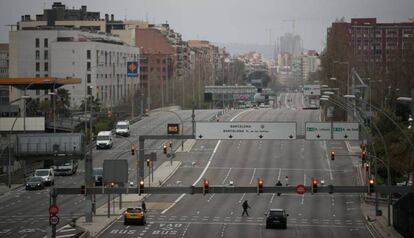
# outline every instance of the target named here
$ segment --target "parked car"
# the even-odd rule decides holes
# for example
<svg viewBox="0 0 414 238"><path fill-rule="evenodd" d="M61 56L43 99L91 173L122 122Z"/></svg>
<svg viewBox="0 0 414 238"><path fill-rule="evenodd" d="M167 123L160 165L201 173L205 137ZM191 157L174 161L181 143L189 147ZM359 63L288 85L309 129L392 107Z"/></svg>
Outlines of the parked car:
<svg viewBox="0 0 414 238"><path fill-rule="evenodd" d="M266 229L274 227L279 227L285 229L287 229L287 218L289 215L288 213L287 215L284 209L270 209L268 213L264 215L266 215Z"/></svg>
<svg viewBox="0 0 414 238"><path fill-rule="evenodd" d="M54 185L55 181L54 170L51 168L47 169L39 169L35 170L34 177L38 177L42 178L46 186L49 186Z"/></svg>
<svg viewBox="0 0 414 238"><path fill-rule="evenodd" d="M40 190L44 188L45 187L44 180L40 177L32 177L26 182L25 189L28 190Z"/></svg>

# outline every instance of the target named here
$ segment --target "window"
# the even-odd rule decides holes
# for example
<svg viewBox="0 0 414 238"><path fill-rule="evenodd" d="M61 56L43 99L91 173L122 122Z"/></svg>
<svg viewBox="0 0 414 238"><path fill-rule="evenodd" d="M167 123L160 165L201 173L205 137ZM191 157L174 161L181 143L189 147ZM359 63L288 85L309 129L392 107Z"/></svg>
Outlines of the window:
<svg viewBox="0 0 414 238"><path fill-rule="evenodd" d="M46 78L50 76L48 74L44 74L44 78L45 76Z"/></svg>
<svg viewBox="0 0 414 238"><path fill-rule="evenodd" d="M47 48L48 46L48 39L46 39L48 38L44 39L44 47Z"/></svg>
<svg viewBox="0 0 414 238"><path fill-rule="evenodd" d="M87 59L91 59L91 50L87 50Z"/></svg>
<svg viewBox="0 0 414 238"><path fill-rule="evenodd" d="M89 62L87 62L87 71L90 71L91 69L91 63Z"/></svg>
<svg viewBox="0 0 414 238"><path fill-rule="evenodd" d="M37 72L40 71L40 63L38 62L36 62L36 70Z"/></svg>
<svg viewBox="0 0 414 238"><path fill-rule="evenodd" d="M38 78L40 77L40 74L36 74L35 77Z"/></svg>
<svg viewBox="0 0 414 238"><path fill-rule="evenodd" d="M36 38L35 41L35 47L38 48L39 48L40 44L40 42L39 38Z"/></svg>
<svg viewBox="0 0 414 238"><path fill-rule="evenodd" d="M35 59L38 60L40 59L40 52L41 51L37 50L35 52Z"/></svg>
<svg viewBox="0 0 414 238"><path fill-rule="evenodd" d="M36 89L36 95L40 95L40 90L38 89Z"/></svg>
<svg viewBox="0 0 414 238"><path fill-rule="evenodd" d="M90 95L92 94L92 87L88 86L87 89L87 94Z"/></svg>
<svg viewBox="0 0 414 238"><path fill-rule="evenodd" d="M44 67L44 71L48 71L48 62L45 62Z"/></svg>
<svg viewBox="0 0 414 238"><path fill-rule="evenodd" d="M45 50L44 53L44 59L47 60L48 60L48 50Z"/></svg>
<svg viewBox="0 0 414 238"><path fill-rule="evenodd" d="M91 83L91 74L87 74L87 83Z"/></svg>

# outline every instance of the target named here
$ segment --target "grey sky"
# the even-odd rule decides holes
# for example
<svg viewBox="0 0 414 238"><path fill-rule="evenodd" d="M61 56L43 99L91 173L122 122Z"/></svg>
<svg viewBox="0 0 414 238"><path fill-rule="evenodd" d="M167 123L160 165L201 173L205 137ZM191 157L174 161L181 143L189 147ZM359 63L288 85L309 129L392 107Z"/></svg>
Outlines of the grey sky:
<svg viewBox="0 0 414 238"><path fill-rule="evenodd" d="M326 40L326 29L337 18L345 17L348 22L351 17L376 17L381 22L400 22L414 16L414 0L266 0L127 0L91 0L87 1L73 0L60 1L67 6L78 9L82 5L87 5L89 11L101 11L101 18L106 13L114 13L116 19L139 19L147 19L151 22L160 23L168 22L172 28L181 33L185 39L203 39L215 42L230 43L242 43L269 44L269 29L271 29L271 42L286 32L292 32L292 22L283 22L287 19L296 19L296 32L302 36L305 48L321 50ZM43 7L50 8L54 0L0 0L0 42L8 42L8 24L14 24L19 20L21 15L28 14L35 15L43 12Z"/></svg>

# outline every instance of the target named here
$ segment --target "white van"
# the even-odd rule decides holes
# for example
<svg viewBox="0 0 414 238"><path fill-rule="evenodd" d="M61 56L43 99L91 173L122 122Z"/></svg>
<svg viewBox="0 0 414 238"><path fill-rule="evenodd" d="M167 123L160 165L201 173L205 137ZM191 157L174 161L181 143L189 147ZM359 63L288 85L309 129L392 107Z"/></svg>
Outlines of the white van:
<svg viewBox="0 0 414 238"><path fill-rule="evenodd" d="M78 167L78 163L77 160L71 159L60 159L54 161L54 165L52 167L54 170L55 175L72 175L76 173Z"/></svg>
<svg viewBox="0 0 414 238"><path fill-rule="evenodd" d="M116 135L129 137L130 135L130 131L129 127L130 125L129 121L120 121L116 123L115 133Z"/></svg>
<svg viewBox="0 0 414 238"><path fill-rule="evenodd" d="M113 144L113 139L112 132L110 131L102 131L98 133L96 141L96 149L107 148L112 148Z"/></svg>
<svg viewBox="0 0 414 238"><path fill-rule="evenodd" d="M54 174L54 170L51 168L47 169L39 169L35 170L34 177L41 177L46 185L51 186L49 185L54 185L55 179Z"/></svg>

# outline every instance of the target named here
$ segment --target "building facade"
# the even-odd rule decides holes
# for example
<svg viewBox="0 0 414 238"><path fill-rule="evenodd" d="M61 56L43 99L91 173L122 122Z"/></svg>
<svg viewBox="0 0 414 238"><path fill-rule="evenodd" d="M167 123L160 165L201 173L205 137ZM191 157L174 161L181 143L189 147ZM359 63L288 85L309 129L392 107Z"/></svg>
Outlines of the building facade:
<svg viewBox="0 0 414 238"><path fill-rule="evenodd" d="M81 78L83 83L76 85L63 86L69 91L71 101L70 106L74 109L78 108L87 95L91 95L95 98L99 99L103 107L111 107L127 101L130 94L137 89L139 83L138 79L127 80L126 71L126 61L139 60L139 49L125 44L118 38L102 34L98 34L75 30L60 30L56 29L50 30L22 30L10 32L10 77L48 77L71 78ZM38 98L48 93L37 90L28 95ZM19 90L13 89L11 93L15 99L23 93Z"/></svg>
<svg viewBox="0 0 414 238"><path fill-rule="evenodd" d="M9 44L0 44L0 78L8 78L9 76ZM0 86L0 105L5 105L9 103L9 87L7 86Z"/></svg>

